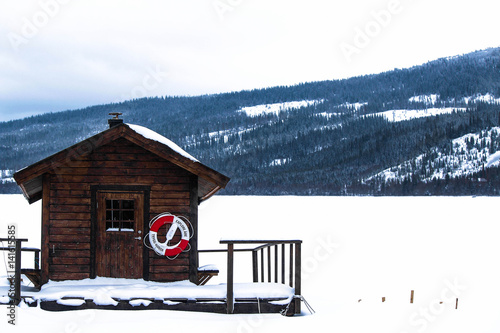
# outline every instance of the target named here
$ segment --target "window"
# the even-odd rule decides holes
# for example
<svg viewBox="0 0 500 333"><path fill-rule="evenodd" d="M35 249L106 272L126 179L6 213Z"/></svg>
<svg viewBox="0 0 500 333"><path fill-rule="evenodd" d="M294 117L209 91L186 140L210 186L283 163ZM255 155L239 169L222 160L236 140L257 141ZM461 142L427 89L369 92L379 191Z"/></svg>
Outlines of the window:
<svg viewBox="0 0 500 333"><path fill-rule="evenodd" d="M132 232L134 231L135 215L134 204L134 200L120 200L106 199L106 231L113 231Z"/></svg>

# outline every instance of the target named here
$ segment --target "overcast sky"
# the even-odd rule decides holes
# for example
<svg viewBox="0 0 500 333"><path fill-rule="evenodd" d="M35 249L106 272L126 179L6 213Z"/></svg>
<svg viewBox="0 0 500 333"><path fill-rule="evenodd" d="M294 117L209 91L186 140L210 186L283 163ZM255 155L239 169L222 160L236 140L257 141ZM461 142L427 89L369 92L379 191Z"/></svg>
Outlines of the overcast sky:
<svg viewBox="0 0 500 333"><path fill-rule="evenodd" d="M323 80L338 79L417 65L442 57L457 55L500 45L500 2L496 0L456 1L436 0L134 0L0 0L0 122L44 112L66 110L148 96L207 94Z"/></svg>

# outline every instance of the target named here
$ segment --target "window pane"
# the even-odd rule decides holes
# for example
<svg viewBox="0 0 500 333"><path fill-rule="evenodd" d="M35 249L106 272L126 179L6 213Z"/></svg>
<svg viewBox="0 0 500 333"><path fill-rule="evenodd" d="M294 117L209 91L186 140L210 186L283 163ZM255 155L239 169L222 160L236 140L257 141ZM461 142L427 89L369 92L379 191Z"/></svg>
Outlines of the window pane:
<svg viewBox="0 0 500 333"><path fill-rule="evenodd" d="M118 231L129 232L134 231L135 221L134 200L106 200L106 213L105 217L106 221L106 231Z"/></svg>
<svg viewBox="0 0 500 333"><path fill-rule="evenodd" d="M134 219L134 211L123 211L122 216L122 220L125 221L133 221Z"/></svg>
<svg viewBox="0 0 500 333"><path fill-rule="evenodd" d="M134 207L134 201L132 200L123 200L122 203L122 209L132 209L133 211Z"/></svg>
<svg viewBox="0 0 500 333"><path fill-rule="evenodd" d="M121 231L134 231L134 223L132 222L122 222Z"/></svg>

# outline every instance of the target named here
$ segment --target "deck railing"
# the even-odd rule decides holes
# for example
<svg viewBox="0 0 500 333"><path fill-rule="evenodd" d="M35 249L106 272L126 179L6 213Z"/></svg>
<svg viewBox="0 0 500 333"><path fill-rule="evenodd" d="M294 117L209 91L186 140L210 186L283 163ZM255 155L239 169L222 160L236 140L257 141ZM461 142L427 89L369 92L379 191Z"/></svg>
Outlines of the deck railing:
<svg viewBox="0 0 500 333"><path fill-rule="evenodd" d="M221 240L220 243L227 245L227 249L213 250L201 250L198 252L227 252L227 313L233 313L234 309L234 252L252 252L252 268L253 282L259 282L260 275L260 282L272 282L286 284L288 276L288 285L294 289L297 296L301 295L301 240ZM300 313L300 299L296 297L293 300L295 308L295 313ZM257 247L249 248L235 248L235 245L258 245ZM288 264L288 274L287 273L287 262Z"/></svg>
<svg viewBox="0 0 500 333"><path fill-rule="evenodd" d="M36 271L40 270L39 269L39 265L40 249L34 248L22 248L20 243L28 241L28 239L18 239L0 238L0 241L9 243L9 247L0 247L0 250L14 252L14 267L9 267L7 272L10 280L13 273L14 277L14 281L9 283L14 286L14 295L11 301L12 301L17 305L21 302L21 278L20 276L22 272L21 263L21 252L34 252L34 266ZM15 242L13 246L11 244Z"/></svg>

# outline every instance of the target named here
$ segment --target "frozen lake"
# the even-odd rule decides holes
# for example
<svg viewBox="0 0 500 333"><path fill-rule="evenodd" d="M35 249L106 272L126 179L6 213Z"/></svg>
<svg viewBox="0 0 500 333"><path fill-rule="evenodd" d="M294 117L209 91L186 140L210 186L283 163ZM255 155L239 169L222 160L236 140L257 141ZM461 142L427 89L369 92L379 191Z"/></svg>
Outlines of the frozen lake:
<svg viewBox="0 0 500 333"><path fill-rule="evenodd" d="M302 266L303 283L302 294L317 312L310 316L303 305L303 316L288 318L277 315L225 315L164 311L115 311L91 310L57 313L29 308L18 309L17 328L21 332L36 329L42 332L88 332L107 329L149 329L155 325L170 330L193 331L202 327L205 332L273 332L277 330L306 331L310 328L344 332L500 332L500 287L500 268L497 263L500 252L500 217L496 214L500 198L488 197L261 197L216 196L199 206L199 249L224 248L218 243L221 238L242 239L303 239ZM1 226L0 237L6 237L8 223L18 223L18 237L31 239L27 246L40 247L40 201L30 206L21 195L0 195ZM216 264L222 273L210 283L225 283L225 254L200 254L200 265ZM249 257L236 255L236 282L251 282ZM0 329L12 328L7 322L7 316L0 314ZM409 303L411 290L415 291L414 304ZM0 263L0 275L4 275L5 265ZM456 298L460 301L455 310Z"/></svg>

